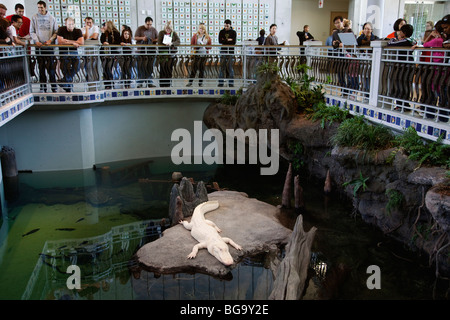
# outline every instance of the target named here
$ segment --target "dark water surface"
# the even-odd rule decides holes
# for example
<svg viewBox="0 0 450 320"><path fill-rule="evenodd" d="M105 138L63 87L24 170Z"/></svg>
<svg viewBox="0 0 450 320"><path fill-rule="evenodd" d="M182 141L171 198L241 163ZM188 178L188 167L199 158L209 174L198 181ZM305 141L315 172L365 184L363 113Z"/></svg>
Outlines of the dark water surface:
<svg viewBox="0 0 450 320"><path fill-rule="evenodd" d="M284 163L276 176L259 176L259 167L242 165L224 166L190 166L185 168L171 165L170 158L156 158L151 162L133 161L100 165L94 170L19 174L20 186L18 200L4 207L0 230L0 299L93 299L97 300L162 299L235 299L240 300L267 299L273 287L272 273L268 267L268 256L247 257L234 268L226 279L218 279L202 274L157 275L139 269L130 259L139 247L158 238L166 225L172 171L181 171L186 176L209 183L216 181L221 187L245 192L251 197L276 205L280 204L286 169ZM428 262L371 226L362 222L359 216L354 214L348 200L338 196L324 197L322 181L312 182L304 178L302 182L306 209L303 213L305 231L314 226L318 228L313 245L306 299L432 299L434 289L436 298L443 299L449 284L441 280L435 285L434 268L428 266ZM79 265L81 276L81 290L68 290L67 280L71 276L66 271L69 265ZM378 266L381 274L381 289L368 289L366 282L370 275L366 269L372 265ZM281 220L286 227L293 228L298 213L283 210ZM107 165L113 174L107 176L101 168Z"/></svg>

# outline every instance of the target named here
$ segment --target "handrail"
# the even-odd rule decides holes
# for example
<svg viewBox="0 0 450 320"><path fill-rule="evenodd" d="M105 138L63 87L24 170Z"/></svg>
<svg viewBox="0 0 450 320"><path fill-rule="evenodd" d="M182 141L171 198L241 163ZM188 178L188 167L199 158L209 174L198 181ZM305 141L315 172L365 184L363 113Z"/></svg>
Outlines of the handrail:
<svg viewBox="0 0 450 320"><path fill-rule="evenodd" d="M434 123L433 128L449 131L449 98L444 93L450 84L450 50L442 48L426 48L384 47L379 42L373 46L346 47L341 49L320 45L303 46L287 45L270 46L245 44L225 46L214 44L208 45L206 51L198 52L199 45L179 45L174 48L163 45L107 45L89 43L76 48L72 45L52 45L39 47L33 44L22 47L0 46L0 52L9 52L0 56L1 60L23 59L23 76L26 80L21 85L29 86L36 103L84 103L99 102L111 99L129 98L129 96L147 98L153 94L168 97L188 95L201 96L208 92L208 97L219 96L226 90L236 91L241 87L245 90L251 83L256 82L258 66L269 61L277 64L282 79L293 81L302 81L302 75L298 70L299 64L307 64L310 68L308 74L314 78L314 83L322 85L330 101L339 101L345 105L367 105L373 110L400 114L403 120L415 124L419 119L424 123ZM0 77L12 76L4 71L0 70ZM430 68L437 72L434 78Z"/></svg>

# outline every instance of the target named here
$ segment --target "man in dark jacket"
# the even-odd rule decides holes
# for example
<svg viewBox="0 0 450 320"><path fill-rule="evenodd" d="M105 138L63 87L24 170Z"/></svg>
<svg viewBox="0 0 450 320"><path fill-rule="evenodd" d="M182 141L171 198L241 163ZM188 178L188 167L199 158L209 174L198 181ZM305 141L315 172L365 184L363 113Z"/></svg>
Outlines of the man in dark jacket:
<svg viewBox="0 0 450 320"><path fill-rule="evenodd" d="M234 77L234 47L228 47L236 44L236 40L237 36L236 32L231 26L231 22L228 18L224 23L224 27L219 33L219 43L223 45L220 51L222 56L221 60L221 64L219 76L219 87L223 87L224 79L223 81L224 76L229 79L233 79ZM229 86L232 87L234 86L234 80L229 80Z"/></svg>
<svg viewBox="0 0 450 320"><path fill-rule="evenodd" d="M296 33L299 39L299 45L303 45L304 41L314 40L314 39L313 35L309 33L309 29L310 29L309 25L305 25L302 32L299 31Z"/></svg>

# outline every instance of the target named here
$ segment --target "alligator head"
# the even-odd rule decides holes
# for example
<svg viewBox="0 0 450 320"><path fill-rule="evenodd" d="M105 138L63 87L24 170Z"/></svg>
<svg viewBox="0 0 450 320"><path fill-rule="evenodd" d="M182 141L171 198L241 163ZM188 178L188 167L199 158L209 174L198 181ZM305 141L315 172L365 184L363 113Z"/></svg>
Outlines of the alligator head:
<svg viewBox="0 0 450 320"><path fill-rule="evenodd" d="M226 266L230 266L234 263L233 259L229 251L228 245L225 242L221 241L214 241L214 242L208 245L207 249L210 254L217 258L220 262Z"/></svg>

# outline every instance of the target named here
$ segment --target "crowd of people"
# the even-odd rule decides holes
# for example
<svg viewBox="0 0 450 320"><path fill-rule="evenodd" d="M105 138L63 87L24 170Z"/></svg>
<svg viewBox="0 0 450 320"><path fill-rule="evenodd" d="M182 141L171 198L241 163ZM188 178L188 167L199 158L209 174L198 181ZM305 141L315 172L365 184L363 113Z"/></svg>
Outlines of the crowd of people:
<svg viewBox="0 0 450 320"><path fill-rule="evenodd" d="M446 48L450 48L450 15L445 15L443 18L435 23L432 21L427 21L426 23L424 35L422 39L413 39L414 29L413 25L407 23L406 19L400 18L393 23L393 32L381 38L373 34L373 26L371 22L365 22L356 40L359 46L369 46L371 41L380 40L388 40L388 46L400 46L409 47L412 49L419 47L418 43L423 43L423 47ZM333 21L335 27L332 33L326 41L326 45L332 46L336 48L342 47L342 43L339 37L339 33L353 33L351 21L340 16L336 16ZM303 35L306 30L297 33L300 45L306 40ZM310 35L310 41L314 38Z"/></svg>
<svg viewBox="0 0 450 320"><path fill-rule="evenodd" d="M72 91L70 83L80 67L79 59L76 48L86 43L99 43L103 46L112 45L128 46L133 44L144 45L165 45L166 49L159 49L158 53L163 53L163 57L159 59L161 86L170 86L176 50L176 46L180 45L180 39L170 20L159 33L154 26L152 17L146 17L144 25L138 27L134 34L129 26L122 25L120 32L112 21L107 21L100 26L96 26L91 17L86 17L82 29L76 28L73 17L67 17L64 21L64 26L58 26L57 21L47 10L46 1L37 1L38 12L30 18L24 17L24 6L20 3L15 6L15 14L6 16L7 7L0 3L0 44L25 45L27 40L35 44L37 56L42 56L38 59L39 79L42 84L47 82L46 70L52 84L52 92L57 91L55 71L48 67L55 64L54 49L48 45L53 44L64 45L63 50L59 49L63 63L63 77L59 81L67 84L61 85L65 91ZM228 79L229 86L233 86L234 70L234 49L237 39L237 32L233 29L231 20L227 19L224 23L224 28L220 31L217 41L224 46L220 49L221 59L219 81L219 86L224 86L224 79ZM205 73L205 58L211 48L212 40L204 24L201 22L190 40L193 47L192 64L188 86L192 85L194 79L198 73L200 87ZM450 48L450 15L446 15L439 22L427 21L425 34L421 41L424 47L441 47ZM412 39L414 28L404 18L399 18L393 25L394 31L383 39L389 40L387 46L402 46L414 49L418 47L416 40ZM325 43L336 49L343 47L339 34L344 33L353 33L351 21L340 16L333 19L334 30ZM122 78L128 80L132 78L131 69L135 68L139 79L139 85L153 87L153 73L136 65L122 72ZM373 33L373 25L367 21L355 37L358 46L368 46L373 41L381 39ZM260 37L256 39L259 45L275 46L284 45L286 41L279 43L276 35L277 25L271 24L267 37L264 29L260 29ZM301 46L307 41L315 40L308 25L304 25L303 30L296 32ZM255 53L262 53L273 59L280 48L268 48L264 50L255 49ZM110 70L104 70L103 76L106 81L113 80L114 76ZM117 49L102 49L102 53L118 54ZM120 52L131 54L137 52L135 49L124 49ZM156 55L156 49L145 50L145 53ZM156 64L154 56L151 62L153 68ZM439 56L444 53L436 52L432 56ZM41 90L46 91L46 86L41 86ZM437 58L432 58L434 62L438 62ZM105 55L104 62L109 59ZM107 82L107 87L112 86Z"/></svg>

